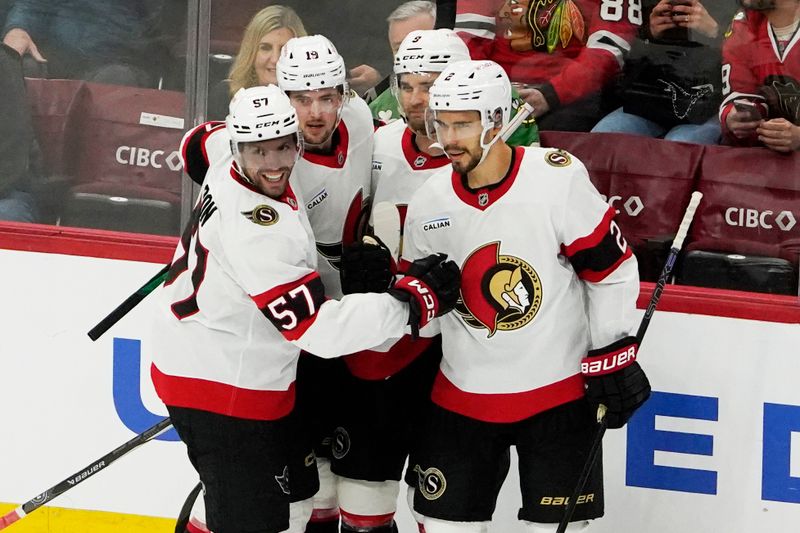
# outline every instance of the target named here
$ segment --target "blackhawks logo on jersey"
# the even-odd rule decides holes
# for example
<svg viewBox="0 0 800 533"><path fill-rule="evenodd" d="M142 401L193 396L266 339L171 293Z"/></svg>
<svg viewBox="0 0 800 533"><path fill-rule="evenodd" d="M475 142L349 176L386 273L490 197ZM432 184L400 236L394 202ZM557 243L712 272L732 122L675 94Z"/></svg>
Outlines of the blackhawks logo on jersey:
<svg viewBox="0 0 800 533"><path fill-rule="evenodd" d="M529 323L536 315L542 303L542 290L541 281L536 271L526 262L518 257L500 254L500 242L493 242L473 251L465 261L462 270L462 282L461 297L456 307L456 311L469 326L479 329L487 329L489 338L499 330L504 331L519 329Z"/></svg>

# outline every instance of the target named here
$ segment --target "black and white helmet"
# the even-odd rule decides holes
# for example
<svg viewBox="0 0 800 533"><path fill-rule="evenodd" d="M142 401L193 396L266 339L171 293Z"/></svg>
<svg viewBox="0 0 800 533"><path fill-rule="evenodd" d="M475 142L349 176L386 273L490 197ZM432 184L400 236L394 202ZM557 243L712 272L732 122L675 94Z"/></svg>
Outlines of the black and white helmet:
<svg viewBox="0 0 800 533"><path fill-rule="evenodd" d="M302 145L298 131L298 122L296 112L289 99L284 92L274 85L238 89L231 101L229 107L229 113L225 121L227 130L231 139L231 149L234 156L241 165L238 143L256 142L294 135L299 149Z"/></svg>
<svg viewBox="0 0 800 533"><path fill-rule="evenodd" d="M470 60L469 50L463 40L451 29L444 29L432 30L416 30L409 33L403 40L395 56L393 71L395 75L404 73L425 72L441 72L452 62Z"/></svg>
<svg viewBox="0 0 800 533"><path fill-rule="evenodd" d="M344 60L330 40L321 35L291 38L283 47L276 68L279 87L285 91L303 91L330 88L343 87L343 93L347 93L346 70Z"/></svg>
<svg viewBox="0 0 800 533"><path fill-rule="evenodd" d="M510 121L512 91L510 81L504 69L495 62L488 60L475 61L471 60L452 63L445 69L431 87L430 92L429 108L434 111L478 111L485 131L495 127L498 110L502 121L500 127L504 126Z"/></svg>
<svg viewBox="0 0 800 533"><path fill-rule="evenodd" d="M469 60L449 64L432 85L429 92L429 106L426 118L426 127L430 138L438 138L435 132L437 113L449 111L475 111L479 112L482 129L480 144L483 150L481 162L485 159L491 146L501 138L499 133L488 142L484 142L488 133L494 128L502 128L509 123L511 112L512 90L509 78L503 68L495 62L488 60L475 61Z"/></svg>

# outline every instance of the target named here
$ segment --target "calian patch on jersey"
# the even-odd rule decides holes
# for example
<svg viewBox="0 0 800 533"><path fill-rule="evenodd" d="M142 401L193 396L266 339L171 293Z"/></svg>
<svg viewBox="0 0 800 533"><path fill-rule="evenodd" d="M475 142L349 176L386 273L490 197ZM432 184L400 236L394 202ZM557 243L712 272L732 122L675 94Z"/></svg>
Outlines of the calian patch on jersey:
<svg viewBox="0 0 800 533"><path fill-rule="evenodd" d="M429 231L444 228L448 228L452 226L452 222L450 217L439 217L422 223L422 227L423 231Z"/></svg>
<svg viewBox="0 0 800 533"><path fill-rule="evenodd" d="M257 206L252 211L245 211L241 212L248 220L262 226L269 226L278 222L279 216L276 210L268 205L262 204Z"/></svg>
<svg viewBox="0 0 800 533"><path fill-rule="evenodd" d="M462 283L461 296L455 309L467 325L477 329L487 329L489 333L487 338L493 336L498 330L507 331L519 329L532 321L541 307L543 295L541 281L536 271L523 259L513 256L499 254L500 242L492 242L473 251L464 262L462 269Z"/></svg>
<svg viewBox="0 0 800 533"><path fill-rule="evenodd" d="M327 199L329 195L326 189L323 188L323 190L316 194L307 204L307 209L310 210L319 205L326 199Z"/></svg>

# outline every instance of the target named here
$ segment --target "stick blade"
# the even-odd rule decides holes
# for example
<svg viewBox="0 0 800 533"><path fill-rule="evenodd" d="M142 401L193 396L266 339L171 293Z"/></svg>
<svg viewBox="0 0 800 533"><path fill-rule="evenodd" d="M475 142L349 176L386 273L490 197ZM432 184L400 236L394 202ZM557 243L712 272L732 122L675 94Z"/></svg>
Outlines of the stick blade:
<svg viewBox="0 0 800 533"><path fill-rule="evenodd" d="M372 210L372 222L374 233L389 249L394 259L397 260L400 254L401 236L401 226L400 215L396 205L387 201L376 203Z"/></svg>

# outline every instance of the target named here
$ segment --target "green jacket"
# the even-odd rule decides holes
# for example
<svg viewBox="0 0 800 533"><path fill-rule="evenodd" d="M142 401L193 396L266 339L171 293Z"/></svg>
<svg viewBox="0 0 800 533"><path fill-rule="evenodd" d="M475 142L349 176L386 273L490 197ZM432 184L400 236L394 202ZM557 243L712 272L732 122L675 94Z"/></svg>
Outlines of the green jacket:
<svg viewBox="0 0 800 533"><path fill-rule="evenodd" d="M401 118L399 108L399 104L392 94L388 89L383 92L374 100L369 105L374 119L387 123ZM529 146L539 141L538 128L534 118L530 116L514 133L508 140L508 144L512 146ZM523 102L518 95L516 88L512 88L512 117L515 116Z"/></svg>

